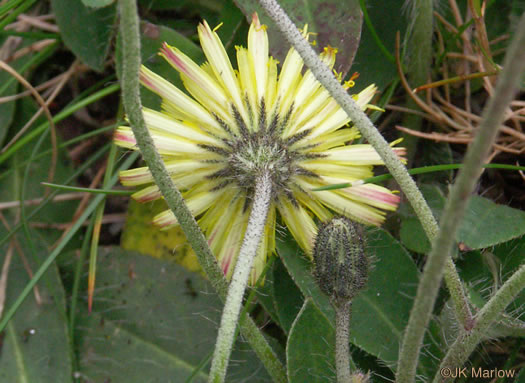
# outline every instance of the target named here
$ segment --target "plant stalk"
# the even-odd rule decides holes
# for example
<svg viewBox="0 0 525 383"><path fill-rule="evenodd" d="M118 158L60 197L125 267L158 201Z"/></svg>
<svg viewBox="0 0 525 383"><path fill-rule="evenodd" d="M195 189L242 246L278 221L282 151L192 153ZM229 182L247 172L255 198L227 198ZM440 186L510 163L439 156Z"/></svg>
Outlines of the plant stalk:
<svg viewBox="0 0 525 383"><path fill-rule="evenodd" d="M351 300L342 304L334 305L336 313L336 339L335 343L336 349L336 361L337 383L352 383L352 378L350 370L350 362L349 335Z"/></svg>
<svg viewBox="0 0 525 383"><path fill-rule="evenodd" d="M487 335L487 330L492 323L499 318L506 307L525 287L525 264L523 264L503 285L489 301L483 307L476 317L476 321L471 331L463 331L449 349L442 362L438 371L440 371L444 368L461 368L477 345ZM434 378L433 382L438 383L444 379L438 372Z"/></svg>
<svg viewBox="0 0 525 383"><path fill-rule="evenodd" d="M434 243L438 230L438 225L430 209L417 186L401 162L371 122L355 103L336 79L328 68L321 62L316 54L275 0L258 0L261 5L281 30L286 39L292 44L317 79L330 93L352 120L354 124L378 153L388 169L400 186L421 222L427 236ZM449 252L441 253L433 252L425 267L414 306L426 306L423 310L412 310L411 317L412 321L421 314L418 325L412 327L405 332L405 337L413 337L415 341L414 352L408 358L403 350L401 360L409 360L410 369L406 370L398 367L398 373L408 371L409 375L414 376L420 347L423 337L437 294L445 267L447 270L445 275L457 310L462 310L456 314L460 320L468 320L470 309L463 287L453 263L449 258ZM445 231L452 242L455 235ZM467 329L469 325L467 321L462 325ZM478 166L483 162L479 161Z"/></svg>
<svg viewBox="0 0 525 383"><path fill-rule="evenodd" d="M207 241L168 173L160 156L156 150L152 139L146 127L142 113L142 108L139 91L140 47L139 28L136 2L132 0L119 0L120 26L122 40L123 64L121 80L123 103L138 146L167 204L175 215L185 235L197 256L199 263L222 300L226 298L228 285L221 269L218 264L209 247ZM251 345L269 373L276 382L286 382L286 371L258 328L250 317L246 316L240 323L241 332Z"/></svg>
<svg viewBox="0 0 525 383"><path fill-rule="evenodd" d="M451 191L445 207L441 222L441 228L435 240L421 279L414 304L404 338L397 370L396 382L414 382L417 361L425 330L430 319L434 302L438 292L442 271L453 250L457 230L464 215L469 198L482 171L482 165L497 135L498 131L504 120L506 109L513 98L520 83L520 77L525 67L525 12L521 18L513 40L505 57L504 68L498 81L495 92L484 109L482 116L482 121L474 141L469 146L465 157L464 164Z"/></svg>
<svg viewBox="0 0 525 383"><path fill-rule="evenodd" d="M235 331L241 308L243 296L247 285L250 273L266 224L267 217L271 201L272 191L272 183L268 171L264 171L258 178L256 182L252 208L243 241L239 252L222 315L220 326L210 372L209 377L209 382L217 383L221 383L225 381L226 372L235 336Z"/></svg>

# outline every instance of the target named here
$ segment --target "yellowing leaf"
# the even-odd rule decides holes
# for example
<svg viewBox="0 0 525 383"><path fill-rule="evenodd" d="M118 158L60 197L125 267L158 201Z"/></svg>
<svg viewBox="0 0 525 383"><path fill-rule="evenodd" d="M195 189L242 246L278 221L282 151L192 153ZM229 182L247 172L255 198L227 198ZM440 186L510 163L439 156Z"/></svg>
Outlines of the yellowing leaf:
<svg viewBox="0 0 525 383"><path fill-rule="evenodd" d="M156 201L152 203L141 204L131 200L128 209L128 215L121 239L121 246L127 250L135 250L144 254L160 259L173 261L181 265L191 271L201 271L196 257L190 246L187 242L184 234L180 228L176 228L162 231L157 227L152 224L153 217L166 209L166 204L162 201Z"/></svg>

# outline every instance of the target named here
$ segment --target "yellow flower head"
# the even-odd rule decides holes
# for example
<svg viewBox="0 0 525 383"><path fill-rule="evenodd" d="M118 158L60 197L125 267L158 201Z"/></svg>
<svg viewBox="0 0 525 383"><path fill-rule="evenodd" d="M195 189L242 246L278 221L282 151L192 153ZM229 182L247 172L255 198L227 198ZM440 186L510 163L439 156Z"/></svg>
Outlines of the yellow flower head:
<svg viewBox="0 0 525 383"><path fill-rule="evenodd" d="M267 255L275 250L275 228L278 214L307 255L311 254L317 228L316 222L330 219L333 213L342 214L365 224L380 225L384 220L386 210L395 210L400 198L382 186L366 184L343 189L312 192L313 188L340 183L355 183L373 175L372 167L383 163L371 145L349 145L359 134L356 128L347 126L349 118L309 70L303 71L303 61L293 47L288 53L279 73L276 60L269 55L267 30L254 13L248 36L248 48L237 47L238 70L234 70L218 35L204 22L197 27L201 45L208 61L199 66L176 48L164 43L160 53L180 74L189 95L143 66L140 74L142 84L162 98L162 112L144 108L145 121L170 174L207 237L211 248L227 276L231 276L248 221L256 179L262 170L270 173L273 193L265 230L251 275L251 283L255 282L264 266ZM122 184L130 186L151 184L153 180L149 170L145 167L121 172ZM136 141L130 128L122 126L117 129L114 140L118 145L136 150ZM144 203L161 197L158 186L152 185L132 195L137 200ZM163 228L173 227L178 223L172 212L168 210L154 217L154 223ZM376 87L372 85L352 97L365 110L376 91ZM335 62L336 48L327 47L320 57L331 68ZM395 148L398 154L403 156L404 148Z"/></svg>

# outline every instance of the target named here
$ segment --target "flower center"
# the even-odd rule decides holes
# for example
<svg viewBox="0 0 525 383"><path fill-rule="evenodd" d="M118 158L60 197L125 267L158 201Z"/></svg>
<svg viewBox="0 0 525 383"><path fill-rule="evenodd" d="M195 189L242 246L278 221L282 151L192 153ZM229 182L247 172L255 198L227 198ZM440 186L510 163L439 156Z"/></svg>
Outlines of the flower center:
<svg viewBox="0 0 525 383"><path fill-rule="evenodd" d="M250 189L255 185L256 179L264 173L269 173L274 187L282 188L287 186L288 181L293 174L296 166L293 153L290 153L289 149L283 140L264 133L258 132L251 132L245 137L243 137L235 142L236 144L227 160L228 166L233 174L238 185L246 189Z"/></svg>
<svg viewBox="0 0 525 383"><path fill-rule="evenodd" d="M308 152L312 145L298 143L309 135L310 130L308 129L284 139L282 133L288 122L293 110L293 105L284 117L276 113L267 122L267 112L262 98L256 122L252 120L250 129L234 106L232 106L232 115L235 121L235 130L216 116L215 117L219 123L228 134L228 138L222 139L226 147L222 148L208 145L201 145L204 149L219 155L221 158L213 161L225 165L222 169L207 177L219 181L212 190L219 190L231 184L235 184L245 192L248 197L252 197L257 179L264 173L268 173L272 181L272 188L275 199L278 195L285 195L293 204L297 204L292 192L294 176L299 175L314 177L318 177L318 175L301 167L299 163L303 160L321 156Z"/></svg>

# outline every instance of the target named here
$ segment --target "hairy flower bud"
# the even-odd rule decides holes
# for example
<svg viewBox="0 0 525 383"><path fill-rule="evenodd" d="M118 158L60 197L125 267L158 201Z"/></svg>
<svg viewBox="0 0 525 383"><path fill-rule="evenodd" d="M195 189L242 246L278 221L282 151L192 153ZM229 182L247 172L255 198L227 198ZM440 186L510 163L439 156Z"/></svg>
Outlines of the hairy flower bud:
<svg viewBox="0 0 525 383"><path fill-rule="evenodd" d="M369 266L369 260L365 252L365 244L364 231L362 226L345 217L336 217L320 226L316 240L313 254L314 258L315 272L318 284L323 292L328 295L335 305L340 305L351 300L367 283Z"/></svg>

